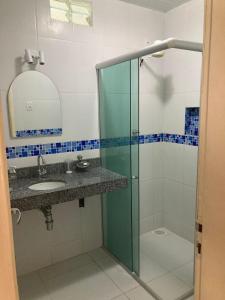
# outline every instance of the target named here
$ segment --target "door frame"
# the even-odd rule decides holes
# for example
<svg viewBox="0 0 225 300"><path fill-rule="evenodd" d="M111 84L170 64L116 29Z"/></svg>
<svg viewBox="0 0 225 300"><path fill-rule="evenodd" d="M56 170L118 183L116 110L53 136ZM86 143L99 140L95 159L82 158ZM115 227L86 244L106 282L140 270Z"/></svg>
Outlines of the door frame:
<svg viewBox="0 0 225 300"><path fill-rule="evenodd" d="M224 300L225 290L225 260L224 256L225 250L225 159L225 66L225 5L225 1L221 0L205 0L205 29L203 59L203 71L201 93L200 139L198 170L198 190L197 194L198 204L198 215L197 220L199 224L202 224L202 232L197 232L197 241L201 247L201 254L196 253L196 273L195 280L196 300Z"/></svg>
<svg viewBox="0 0 225 300"><path fill-rule="evenodd" d="M15 258L13 236L11 209L9 191L8 179L7 164L5 152L5 147L3 129L3 117L1 101L0 102L0 190L1 194L0 201L0 299L9 300L19 300L16 271Z"/></svg>

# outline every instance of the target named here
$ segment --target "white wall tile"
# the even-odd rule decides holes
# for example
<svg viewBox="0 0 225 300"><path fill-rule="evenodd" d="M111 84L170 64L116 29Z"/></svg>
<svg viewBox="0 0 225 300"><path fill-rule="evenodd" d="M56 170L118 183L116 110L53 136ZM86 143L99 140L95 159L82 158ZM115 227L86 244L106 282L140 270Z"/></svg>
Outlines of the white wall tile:
<svg viewBox="0 0 225 300"><path fill-rule="evenodd" d="M79 202L80 201L76 200L71 202L55 205L52 207L52 211L54 222L54 229L51 233L50 238L50 243L54 249L54 245L74 240L82 240L81 227L81 212L79 208Z"/></svg>
<svg viewBox="0 0 225 300"><path fill-rule="evenodd" d="M81 209L81 222L82 226L83 248L86 253L87 252L93 250L102 246L102 226L101 205L101 200L100 196L94 196L85 199L85 207Z"/></svg>
<svg viewBox="0 0 225 300"><path fill-rule="evenodd" d="M154 94L158 95L159 99L159 102L163 104L163 79L164 81L163 74L163 59L155 59L157 58L146 56L148 57L144 57L144 60L140 68L140 76L139 80L140 88L140 93L143 94Z"/></svg>
<svg viewBox="0 0 225 300"><path fill-rule="evenodd" d="M181 226L182 222L182 218L183 194L183 184L181 183L170 180L165 180L164 185L164 223L165 227L174 232L178 234L182 234Z"/></svg>
<svg viewBox="0 0 225 300"><path fill-rule="evenodd" d="M22 219L19 225L14 223L14 238L16 258L17 270L18 274L24 274L43 267L47 265L51 264L50 241L50 233L46 229L45 221L44 217L41 212L37 210L35 210L28 212L23 212Z"/></svg>
<svg viewBox="0 0 225 300"><path fill-rule="evenodd" d="M163 119L162 109L163 109L161 101L158 95L156 94L140 94L140 107L139 105L140 113L140 133L143 134L157 133L161 133L162 129Z"/></svg>
<svg viewBox="0 0 225 300"><path fill-rule="evenodd" d="M0 88L4 90L8 90L14 78L22 72L28 70L32 69L34 68L24 63L25 48L37 49L37 40L35 35L29 35L14 33L10 33L6 35L7 31L3 31L5 32L0 32L0 43L5 46L0 48L0 54L1 60L0 79ZM1 22L0 27L1 29Z"/></svg>
<svg viewBox="0 0 225 300"><path fill-rule="evenodd" d="M163 149L164 145L161 143L151 143L147 144L140 144L139 148L140 154L139 153L140 159L139 163L140 175L140 179L158 179L164 177L163 172L163 166L162 157L164 154Z"/></svg>
<svg viewBox="0 0 225 300"><path fill-rule="evenodd" d="M41 211L35 210L22 213L22 219L19 225L14 224L14 239L16 252L17 274L25 274L49 265L97 248L102 246L101 215L101 205L100 196L96 196L85 199L86 208L78 208L78 200L53 206L52 213L53 213L54 225L53 231L47 231L44 217Z"/></svg>
<svg viewBox="0 0 225 300"><path fill-rule="evenodd" d="M0 6L0 30L1 34L4 30L8 34L15 34L15 38L19 34L32 35L36 35L36 27L35 4L36 0L22 0L20 1L8 0L6 1L1 1ZM14 42L16 45L15 41Z"/></svg>
<svg viewBox="0 0 225 300"><path fill-rule="evenodd" d="M153 180L141 180L140 183L140 193L141 203L140 208L142 217L146 217L161 212L162 208L162 191L161 186L162 188L162 183L161 181Z"/></svg>
<svg viewBox="0 0 225 300"><path fill-rule="evenodd" d="M181 227L183 228L183 236L184 236L188 239L193 242L194 238L194 233L196 214L196 188L192 188L185 185L183 185L183 193L182 202L183 200L182 207L182 211L181 215L182 219Z"/></svg>
<svg viewBox="0 0 225 300"><path fill-rule="evenodd" d="M163 168L164 176L166 179L173 180L178 182L183 183L183 155L185 146L184 145L169 143L163 143Z"/></svg>
<svg viewBox="0 0 225 300"><path fill-rule="evenodd" d="M203 27L204 21L204 0L192 0L190 4L189 2L187 5L187 18L192 21L190 22L189 20L188 24L188 30L186 33L186 38L195 41L201 42L203 41L203 37L204 25Z"/></svg>
<svg viewBox="0 0 225 300"><path fill-rule="evenodd" d="M82 241L83 240L74 240L70 241L64 241L64 242L59 244L55 244L54 247L51 248L51 252L52 262L53 264L67 259L78 255L82 253L83 252Z"/></svg>
<svg viewBox="0 0 225 300"><path fill-rule="evenodd" d="M62 105L63 127L63 137L62 135L63 140L79 140L92 139L99 138L98 111L98 99L96 94L62 94Z"/></svg>
<svg viewBox="0 0 225 300"><path fill-rule="evenodd" d="M103 12L102 16L104 21L103 34L103 42L105 46L121 47L129 47L129 43L128 42L127 37L129 33L129 5L121 1L112 1L106 0L106 4L103 8Z"/></svg>
<svg viewBox="0 0 225 300"><path fill-rule="evenodd" d="M130 40L130 46L134 49L145 47L147 43L151 44L156 40L163 39L164 31L164 14L156 11L142 8L134 5L129 5L129 26L130 30L128 39ZM154 28L154 30L151 29Z"/></svg>
<svg viewBox="0 0 225 300"><path fill-rule="evenodd" d="M183 170L184 174L183 176L184 184L186 184L194 188L196 187L197 182L197 178L198 152L198 147L192 146L186 146L185 148L184 146L183 159Z"/></svg>
<svg viewBox="0 0 225 300"><path fill-rule="evenodd" d="M46 60L46 64L42 67L42 71L48 75L55 83L58 87L61 92L73 92L80 93L78 92L87 93L96 92L96 80L95 63L98 59L96 51L89 51L92 45L79 43L73 43L69 41L65 41L53 39L39 38L39 47L44 51Z"/></svg>

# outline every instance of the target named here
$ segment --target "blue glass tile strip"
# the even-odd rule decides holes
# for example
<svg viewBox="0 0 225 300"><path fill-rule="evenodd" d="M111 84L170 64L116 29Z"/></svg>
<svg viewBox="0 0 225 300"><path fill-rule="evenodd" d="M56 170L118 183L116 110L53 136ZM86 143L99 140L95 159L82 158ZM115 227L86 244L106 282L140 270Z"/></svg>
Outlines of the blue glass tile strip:
<svg viewBox="0 0 225 300"><path fill-rule="evenodd" d="M191 145L192 146L198 146L198 136L182 135L162 133L157 134L140 135L132 138L128 137L123 137L99 140L99 139L79 141L72 141L52 143L35 145L30 145L11 147L6 148L7 159L20 158L32 157L33 156L54 154L79 151L90 150L105 148L117 147L126 146L132 144L141 144L163 142Z"/></svg>
<svg viewBox="0 0 225 300"><path fill-rule="evenodd" d="M162 142L166 142L179 144L183 144L193 146L198 146L199 144L199 137L197 136L184 135L170 134L161 134L163 135Z"/></svg>
<svg viewBox="0 0 225 300"><path fill-rule="evenodd" d="M98 139L94 139L96 140L74 141L52 143L36 145L28 145L24 146L8 147L6 149L7 159L20 158L30 157L34 156L43 155L55 154L62 153L80 151L98 149L100 148L100 144Z"/></svg>
<svg viewBox="0 0 225 300"><path fill-rule="evenodd" d="M152 143L158 142L162 142L163 140L163 135L161 132L160 134L156 134L142 135L139 136L139 144Z"/></svg>
<svg viewBox="0 0 225 300"><path fill-rule="evenodd" d="M199 134L199 107L189 107L191 108L186 108L185 113L185 135L198 136Z"/></svg>
<svg viewBox="0 0 225 300"><path fill-rule="evenodd" d="M51 136L62 135L62 128L54 128L50 129L46 129L32 130L28 130L16 131L16 137L21 138L23 138L35 136Z"/></svg>

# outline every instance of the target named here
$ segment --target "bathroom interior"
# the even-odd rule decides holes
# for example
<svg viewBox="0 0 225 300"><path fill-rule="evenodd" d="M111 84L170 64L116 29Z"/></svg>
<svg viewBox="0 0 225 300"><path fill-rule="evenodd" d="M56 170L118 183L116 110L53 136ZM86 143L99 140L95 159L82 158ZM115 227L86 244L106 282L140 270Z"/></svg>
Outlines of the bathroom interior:
<svg viewBox="0 0 225 300"><path fill-rule="evenodd" d="M204 0L159 1L125 0L0 0L0 38L1 42L0 59L0 96L3 109L4 134L8 167L14 242L20 300L126 300L173 300L194 299L194 282L196 219L196 199L200 98L204 17Z"/></svg>

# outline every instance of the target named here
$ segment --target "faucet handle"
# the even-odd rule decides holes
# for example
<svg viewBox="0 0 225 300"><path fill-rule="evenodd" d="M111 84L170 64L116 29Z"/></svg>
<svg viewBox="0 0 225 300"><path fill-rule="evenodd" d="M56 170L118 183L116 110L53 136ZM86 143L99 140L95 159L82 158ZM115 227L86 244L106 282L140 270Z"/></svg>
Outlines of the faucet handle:
<svg viewBox="0 0 225 300"><path fill-rule="evenodd" d="M78 161L82 161L83 157L82 155L77 155L77 157Z"/></svg>
<svg viewBox="0 0 225 300"><path fill-rule="evenodd" d="M16 171L17 167L15 166L9 166L8 171L9 174L16 174Z"/></svg>
<svg viewBox="0 0 225 300"><path fill-rule="evenodd" d="M17 177L17 175L16 166L9 166L8 171L8 175L10 180L16 179Z"/></svg>

